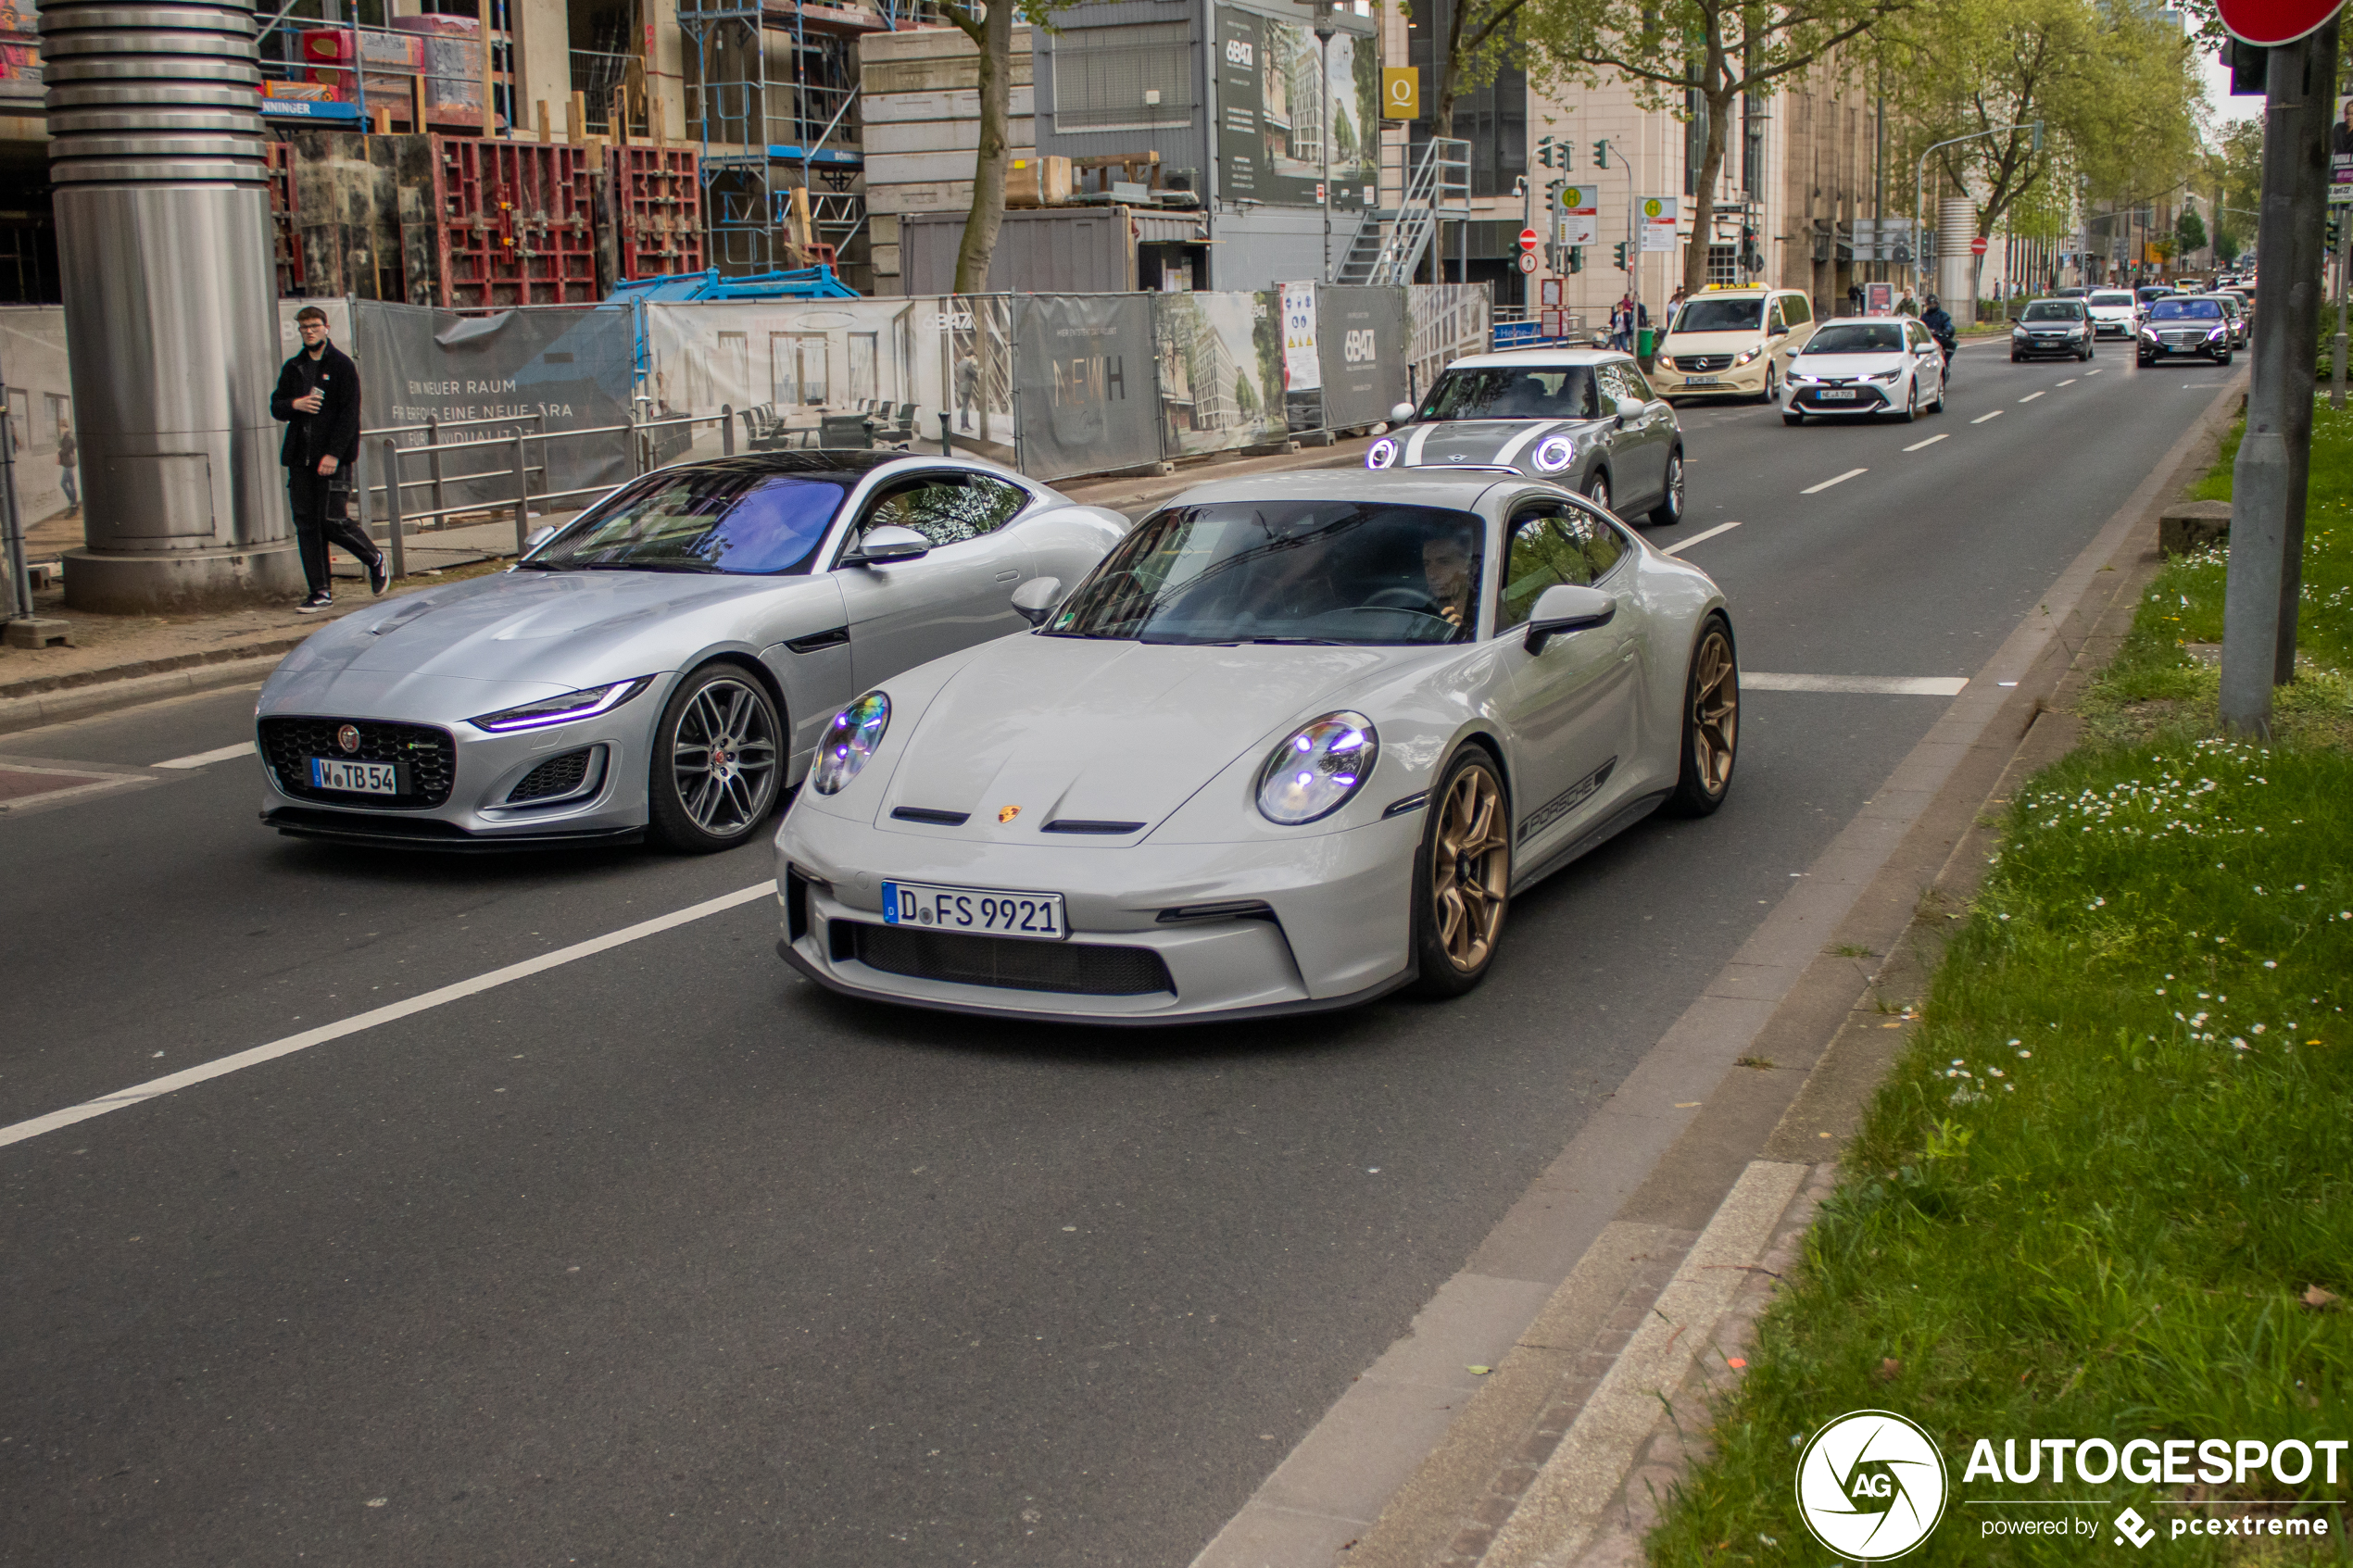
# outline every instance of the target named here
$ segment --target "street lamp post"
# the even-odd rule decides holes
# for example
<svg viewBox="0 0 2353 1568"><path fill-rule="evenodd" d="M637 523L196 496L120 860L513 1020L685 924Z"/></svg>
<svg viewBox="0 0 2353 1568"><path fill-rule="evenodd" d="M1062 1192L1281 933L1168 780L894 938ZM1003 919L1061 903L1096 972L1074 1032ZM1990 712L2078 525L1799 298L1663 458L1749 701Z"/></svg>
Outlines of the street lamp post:
<svg viewBox="0 0 2353 1568"><path fill-rule="evenodd" d="M1328 55L1328 44L1336 31L1327 10L1320 12L1314 29L1319 49L1321 180L1319 189L1323 223L1323 279L1327 284L1331 280L1330 250L1331 220L1330 152L1332 137Z"/></svg>
<svg viewBox="0 0 2353 1568"><path fill-rule="evenodd" d="M1933 144L1920 155L1916 176L1913 242L1913 296L1917 302L1923 297L1920 261L1922 246L1922 211L1924 204L1925 165L1931 155L1945 146L2021 130L2032 130L2039 149L2043 122L2038 120L1993 128ZM1972 298L1970 319L1975 320L1976 301Z"/></svg>

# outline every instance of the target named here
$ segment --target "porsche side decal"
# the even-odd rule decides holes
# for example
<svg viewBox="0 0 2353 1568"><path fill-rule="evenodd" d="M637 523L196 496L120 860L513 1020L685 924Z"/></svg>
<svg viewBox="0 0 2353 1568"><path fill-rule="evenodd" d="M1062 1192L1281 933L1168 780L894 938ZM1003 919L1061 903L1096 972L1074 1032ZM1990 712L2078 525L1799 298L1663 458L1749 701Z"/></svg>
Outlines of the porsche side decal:
<svg viewBox="0 0 2353 1568"><path fill-rule="evenodd" d="M1524 842L1555 823L1599 790L1611 774L1618 759L1613 755L1594 771L1525 819L1520 826L1518 836Z"/></svg>

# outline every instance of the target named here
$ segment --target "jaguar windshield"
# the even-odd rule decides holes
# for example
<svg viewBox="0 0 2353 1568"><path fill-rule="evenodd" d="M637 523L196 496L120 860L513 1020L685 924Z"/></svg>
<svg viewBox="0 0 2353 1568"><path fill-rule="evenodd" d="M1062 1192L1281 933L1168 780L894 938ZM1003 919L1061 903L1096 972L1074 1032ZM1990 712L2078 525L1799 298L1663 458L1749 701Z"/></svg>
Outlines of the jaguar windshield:
<svg viewBox="0 0 2353 1568"><path fill-rule="evenodd" d="M1451 370L1439 377L1418 416L1425 420L1558 420L1599 417L1592 369L1579 365L1545 367L1498 367Z"/></svg>
<svg viewBox="0 0 2353 1568"><path fill-rule="evenodd" d="M688 469L654 473L626 487L557 533L520 564L532 570L623 570L736 574L804 574L859 473L762 473L726 469Z"/></svg>
<svg viewBox="0 0 2353 1568"><path fill-rule="evenodd" d="M1166 509L1144 520L1076 590L1046 629L1048 634L1163 644L1296 643L1353 645L1444 644L1468 640L1474 632L1483 529L1476 515L1434 508L1356 501L1217 502Z"/></svg>
<svg viewBox="0 0 2353 1568"><path fill-rule="evenodd" d="M1672 332L1751 332L1758 330L1762 324L1764 302L1760 296L1743 298L1698 298L1685 304L1671 324Z"/></svg>
<svg viewBox="0 0 2353 1568"><path fill-rule="evenodd" d="M1808 356L1833 354L1889 353L1901 351L1904 346L1904 328L1895 322L1831 324L1820 328L1806 344L1804 352Z"/></svg>

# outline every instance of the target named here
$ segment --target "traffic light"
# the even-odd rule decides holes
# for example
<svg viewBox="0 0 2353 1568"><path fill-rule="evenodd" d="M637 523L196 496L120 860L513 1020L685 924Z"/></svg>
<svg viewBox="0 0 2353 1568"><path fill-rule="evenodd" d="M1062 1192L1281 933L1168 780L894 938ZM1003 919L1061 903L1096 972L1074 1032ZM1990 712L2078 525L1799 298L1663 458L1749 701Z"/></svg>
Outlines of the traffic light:
<svg viewBox="0 0 2353 1568"><path fill-rule="evenodd" d="M1540 139L1538 145L1538 162L1540 166L1548 169L1566 167L1566 147L1557 144L1555 138L1548 135Z"/></svg>
<svg viewBox="0 0 2353 1568"><path fill-rule="evenodd" d="M1614 258L1616 268L1621 271L1628 270L1628 244L1622 241L1615 243Z"/></svg>
<svg viewBox="0 0 2353 1568"><path fill-rule="evenodd" d="M2338 248L2341 242L2342 229L2338 207L2330 207L2326 226L2326 247L2333 251Z"/></svg>
<svg viewBox="0 0 2353 1568"><path fill-rule="evenodd" d="M1753 226L1743 225L1741 232L1741 256L1744 269L1752 273L1764 270L1764 263L1755 244L1756 231Z"/></svg>
<svg viewBox="0 0 2353 1568"><path fill-rule="evenodd" d="M1569 246L1567 254L1567 271L1572 274L1582 272L1584 266L1583 246Z"/></svg>
<svg viewBox="0 0 2353 1568"><path fill-rule="evenodd" d="M1594 152L1594 160L1597 167L1606 169L1609 163L1608 151L1609 146L1608 138L1598 139L1593 143Z"/></svg>

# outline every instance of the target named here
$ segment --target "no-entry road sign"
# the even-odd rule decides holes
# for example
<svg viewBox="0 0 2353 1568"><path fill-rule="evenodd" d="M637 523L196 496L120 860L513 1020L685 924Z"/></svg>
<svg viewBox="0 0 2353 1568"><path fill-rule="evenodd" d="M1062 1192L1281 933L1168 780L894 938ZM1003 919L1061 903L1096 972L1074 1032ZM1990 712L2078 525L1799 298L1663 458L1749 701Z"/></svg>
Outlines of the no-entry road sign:
<svg viewBox="0 0 2353 1568"><path fill-rule="evenodd" d="M1982 256L1987 253L1989 246L1987 238L1983 236L1977 236L1972 238L1969 248L1973 256Z"/></svg>
<svg viewBox="0 0 2353 1568"><path fill-rule="evenodd" d="M1533 253L1540 242L1540 234L1533 227L1524 227L1518 233L1518 245L1521 250Z"/></svg>
<svg viewBox="0 0 2353 1568"><path fill-rule="evenodd" d="M2218 10L2227 31L2244 43L2264 46L2276 46L2298 41L2322 27L2336 15L2344 0L2219 0Z"/></svg>

